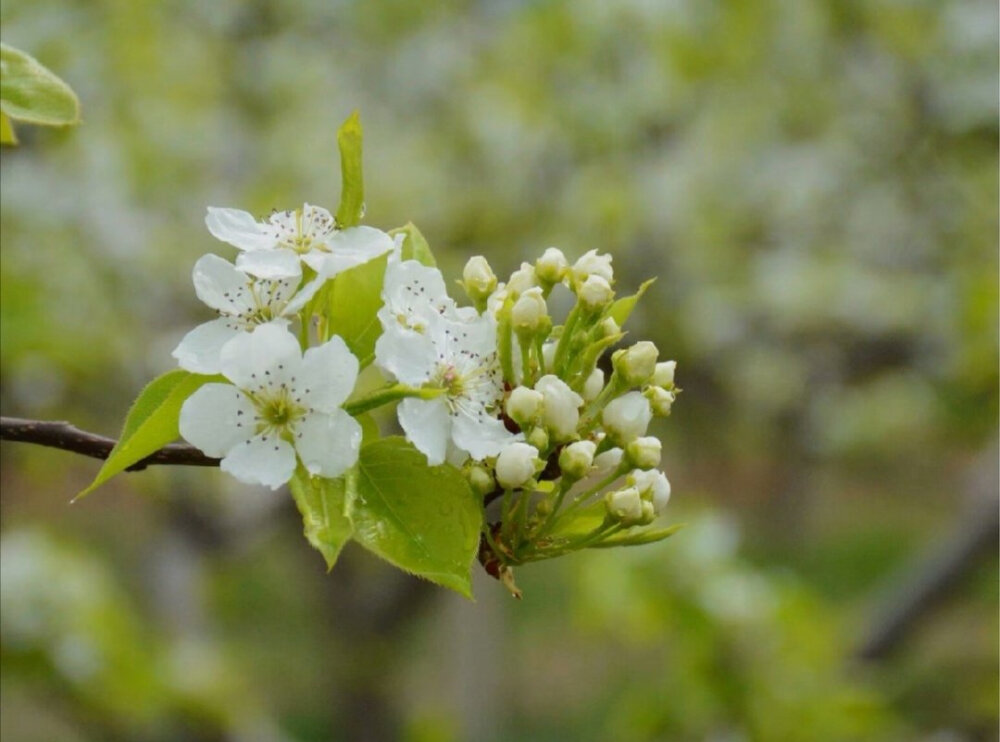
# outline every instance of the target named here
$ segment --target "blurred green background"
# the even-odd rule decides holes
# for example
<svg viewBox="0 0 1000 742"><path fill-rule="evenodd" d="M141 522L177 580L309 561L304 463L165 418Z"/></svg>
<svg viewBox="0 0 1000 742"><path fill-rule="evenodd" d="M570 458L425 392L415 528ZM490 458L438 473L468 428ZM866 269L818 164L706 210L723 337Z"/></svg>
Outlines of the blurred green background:
<svg viewBox="0 0 1000 742"><path fill-rule="evenodd" d="M130 401L149 378L173 366L169 353L188 328L209 317L190 286L191 265L204 252L234 255L202 226L207 204L262 212L309 202L335 207L340 186L334 129L357 107L366 128L367 223L387 229L414 221L454 278L470 254L485 253L499 274L557 244L572 258L593 247L613 254L621 291L658 275L630 329L676 360L683 394L659 432L674 493L668 519L689 524L677 537L647 548L581 554L520 570L521 604L481 574L475 604L403 576L351 547L332 575L306 543L289 495L240 485L212 471L167 467L120 477L79 505L67 502L96 473L97 461L12 442L2 445L1 733L4 740L392 740L709 740L714 742L826 740L994 740L998 722L997 548L997 4L989 0L577 0L573 2L446 2L4 0L0 16L3 40L29 51L70 83L82 99L84 124L66 131L19 128L22 145L2 153L2 413L68 421L114 436ZM942 588L889 637L887 617L937 570Z"/></svg>

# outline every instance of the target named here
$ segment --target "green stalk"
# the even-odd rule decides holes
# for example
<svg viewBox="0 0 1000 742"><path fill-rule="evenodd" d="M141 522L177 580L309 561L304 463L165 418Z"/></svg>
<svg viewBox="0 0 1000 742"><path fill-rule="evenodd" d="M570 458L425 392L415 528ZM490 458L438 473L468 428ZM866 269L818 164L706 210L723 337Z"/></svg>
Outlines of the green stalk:
<svg viewBox="0 0 1000 742"><path fill-rule="evenodd" d="M344 404L344 410L354 417L370 410L405 398L412 397L428 400L433 399L443 394L446 390L438 388L416 388L401 384L391 384Z"/></svg>
<svg viewBox="0 0 1000 742"><path fill-rule="evenodd" d="M570 346L570 341L580 317L582 310L578 301L567 317L562 333L558 342L553 361L553 372L560 376L563 367L563 363Z"/></svg>
<svg viewBox="0 0 1000 742"><path fill-rule="evenodd" d="M513 366L512 339L513 332L510 314L510 300L508 299L500 310L498 318L498 349L502 372L505 380L513 387L516 383Z"/></svg>

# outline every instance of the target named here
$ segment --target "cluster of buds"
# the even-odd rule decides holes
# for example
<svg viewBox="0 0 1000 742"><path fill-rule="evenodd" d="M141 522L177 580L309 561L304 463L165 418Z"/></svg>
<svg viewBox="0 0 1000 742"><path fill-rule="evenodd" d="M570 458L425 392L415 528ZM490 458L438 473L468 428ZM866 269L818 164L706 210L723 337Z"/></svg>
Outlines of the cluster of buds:
<svg viewBox="0 0 1000 742"><path fill-rule="evenodd" d="M629 529L650 525L668 503L671 485L659 467L662 449L659 439L646 433L653 418L667 416L679 390L674 386L675 361L659 361L659 351L651 341L640 341L612 352L609 375L599 362L626 337L622 327L641 294L617 299L611 256L591 250L571 264L558 248L549 247L534 264L525 262L504 282L499 282L488 262L478 255L467 262L461 283L473 304L494 319L497 330L497 351L504 387L502 411L506 428L516 436L496 457L467 464L465 470L474 488L489 499L500 500L496 521L486 529L481 559L507 570L512 566L584 548L621 543L649 535ZM561 325L555 323L549 311L550 297L554 291L569 291L575 301Z"/></svg>

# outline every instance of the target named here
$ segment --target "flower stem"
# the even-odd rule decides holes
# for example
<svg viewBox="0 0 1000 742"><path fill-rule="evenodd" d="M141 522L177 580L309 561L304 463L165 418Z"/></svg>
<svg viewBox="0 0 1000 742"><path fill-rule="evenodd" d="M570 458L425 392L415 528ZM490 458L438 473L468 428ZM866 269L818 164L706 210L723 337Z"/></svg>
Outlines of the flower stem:
<svg viewBox="0 0 1000 742"><path fill-rule="evenodd" d="M416 388L401 384L391 384L348 402L344 406L344 410L354 417L370 410L405 398L412 397L428 400L433 399L444 393L445 389L435 388Z"/></svg>
<svg viewBox="0 0 1000 742"><path fill-rule="evenodd" d="M557 345L553 361L553 373L559 374L562 371L564 359L569 349L571 338L575 331L581 312L580 304L578 302L570 312L567 318Z"/></svg>
<svg viewBox="0 0 1000 742"><path fill-rule="evenodd" d="M498 313L498 349L502 372L505 380L513 387L516 383L513 365L512 339L513 331L511 321L509 299Z"/></svg>

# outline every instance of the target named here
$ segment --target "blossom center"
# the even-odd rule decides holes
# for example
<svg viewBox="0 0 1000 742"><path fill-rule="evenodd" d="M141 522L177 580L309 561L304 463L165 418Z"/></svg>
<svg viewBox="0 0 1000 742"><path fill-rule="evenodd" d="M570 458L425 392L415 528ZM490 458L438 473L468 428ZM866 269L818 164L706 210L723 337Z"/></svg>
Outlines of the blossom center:
<svg viewBox="0 0 1000 742"><path fill-rule="evenodd" d="M293 397L292 392L286 388L280 388L273 393L263 397L258 394L254 400L257 410L258 433L271 430L278 431L288 431L291 426L308 412L307 408L298 402L298 399Z"/></svg>

